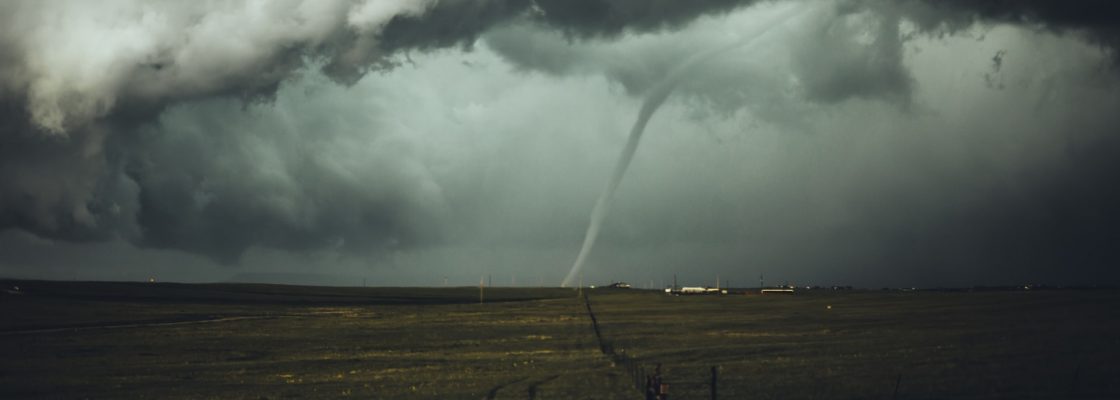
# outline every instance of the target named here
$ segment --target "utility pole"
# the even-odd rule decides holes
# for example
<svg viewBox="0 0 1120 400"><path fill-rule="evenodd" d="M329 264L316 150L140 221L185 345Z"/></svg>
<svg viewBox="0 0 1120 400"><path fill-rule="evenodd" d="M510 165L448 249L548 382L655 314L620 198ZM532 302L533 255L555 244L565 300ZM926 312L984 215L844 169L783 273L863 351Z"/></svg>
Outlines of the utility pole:
<svg viewBox="0 0 1120 400"><path fill-rule="evenodd" d="M479 286L480 292L480 304L483 304L484 300L484 282L481 276L480 277L480 282Z"/></svg>
<svg viewBox="0 0 1120 400"><path fill-rule="evenodd" d="M579 283L577 293L577 297L582 297L583 279L582 271L579 276Z"/></svg>

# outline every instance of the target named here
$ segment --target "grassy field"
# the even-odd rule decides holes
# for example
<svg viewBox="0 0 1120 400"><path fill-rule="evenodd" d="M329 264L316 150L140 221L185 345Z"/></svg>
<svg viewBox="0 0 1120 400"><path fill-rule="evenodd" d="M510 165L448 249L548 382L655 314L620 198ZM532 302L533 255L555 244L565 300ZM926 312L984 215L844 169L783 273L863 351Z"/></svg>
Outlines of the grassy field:
<svg viewBox="0 0 1120 400"><path fill-rule="evenodd" d="M632 382L631 365L651 369L660 362L673 399L707 399L710 366L719 366L719 398L895 398L925 398L1115 398L1120 396L1120 378L1110 367L1120 356L1120 294L1112 291L1062 291L969 293L823 292L783 296L669 296L657 292L590 290L588 298L610 354L602 354L585 303L572 290L487 288L485 304L478 304L478 288L334 288L237 284L205 285L59 282L0 282L0 288L19 284L25 294L0 296L0 398L431 398L641 399Z"/></svg>
<svg viewBox="0 0 1120 400"><path fill-rule="evenodd" d="M589 388L595 388L597 398L633 398L626 385L618 385L618 371L599 353L584 310L570 289L487 289L487 304L478 304L478 289L319 288L266 285L201 285L21 282L24 295L2 297L0 398L466 398L578 398Z"/></svg>
<svg viewBox="0 0 1120 400"><path fill-rule="evenodd" d="M1109 291L966 292L861 292L841 293L828 291L793 295L740 296L668 296L634 292L590 297L602 333L617 355L649 369L662 362L664 375L676 399L702 399L708 396L711 366L718 366L720 399L830 399L883 398L929 399L954 398L979 399L1012 398L1120 398L1120 375L1112 366L1120 357L1120 293Z"/></svg>

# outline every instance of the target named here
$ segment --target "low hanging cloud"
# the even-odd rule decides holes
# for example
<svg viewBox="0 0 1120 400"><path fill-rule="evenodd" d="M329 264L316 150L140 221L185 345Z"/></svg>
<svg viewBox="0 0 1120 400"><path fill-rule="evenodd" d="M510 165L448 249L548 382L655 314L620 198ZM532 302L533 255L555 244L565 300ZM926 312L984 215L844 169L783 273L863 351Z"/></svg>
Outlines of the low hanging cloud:
<svg viewBox="0 0 1120 400"><path fill-rule="evenodd" d="M419 168L399 165L392 157L370 161L383 176L368 183L344 176L362 171L352 166L323 167L312 161L302 163L322 176L285 176L289 154L250 154L265 149L284 151L300 146L312 132L290 132L289 143L277 136L258 144L241 126L223 125L222 110L272 102L281 85L313 67L340 84L351 84L370 71L391 69L401 64L401 54L458 46L469 48L479 34L502 21L531 17L578 36L615 36L625 27L643 30L670 28L700 14L729 10L734 2L696 2L687 6L607 1L552 2L447 0L443 1L292 1L225 3L157 3L122 1L95 4L69 1L6 2L0 22L0 103L5 123L0 134L4 181L0 189L0 225L58 239L97 240L120 235L142 245L176 248L208 254L229 262L254 244L297 248L335 243L364 229L404 241L423 225L400 215L414 200L408 187L425 185L412 182ZM170 107L211 99L228 99L195 106L214 112L211 126L185 127L172 117L191 112L179 110L160 120ZM285 182L270 182L274 174L290 181L310 180L334 186L295 191L283 189ZM355 205L337 207L301 198L300 192L321 200L339 197L339 190L351 192ZM293 217L290 213L316 213L322 210L337 212L335 217ZM577 16L607 10L606 19L590 23ZM208 194L206 187L239 188L237 193ZM256 165L262 156L278 158L282 165ZM231 154L213 154L212 147L242 149ZM347 214L356 226L338 226ZM234 172L224 168L237 168L236 177L213 178ZM291 204L257 208L271 201Z"/></svg>
<svg viewBox="0 0 1120 400"><path fill-rule="evenodd" d="M684 58L740 40L744 29L791 6L814 10L750 49L732 50L697 67L694 76L681 81L665 112L651 123L650 156L678 169L643 164L643 148L637 151L634 181L621 187L641 199L633 208L620 207L616 226L605 226L606 249L685 240L770 243L754 229L806 240L856 263L988 262L999 255L973 243L995 243L1005 249L1037 242L1034 252L1020 250L1009 264L1039 257L1057 260L1072 254L1101 266L1111 259L1096 247L1115 238L1105 228L1117 213L1107 206L1117 195L1099 183L1110 180L1113 119L1098 108L1069 105L1080 94L1110 105L1119 34L1116 6L1104 1L1076 7L1048 1L1001 2L853 0L826 4L793 1L481 0L238 2L234 3L19 1L0 4L0 228L66 242L126 241L140 247L182 250L232 265L255 247L297 252L323 250L377 257L411 248L503 243L576 247L589 204L582 203L598 189L599 154L612 158L634 103ZM754 146L810 139L840 147L881 126L941 136L985 148L979 138L1015 139L1007 125L953 112L932 81L979 98L998 88L1018 97L1005 113L1035 107L1037 115L988 117L1033 121L1019 129L1033 156L992 157L995 172L973 174L934 163L899 168L947 177L938 184L891 183L892 176L839 153L823 163L848 174L830 180L796 169L799 162L767 161L804 175L806 188L774 178L733 179L740 158L712 162L729 173L701 186L680 171L702 172L673 155L721 149L685 141L704 141L738 149L746 135L786 135ZM974 62L921 58L936 42L994 40L1008 26L1016 34L1089 45L1104 54L1098 63L1079 46L1065 64L1031 65L1029 49L990 49L975 58L976 75L947 78L934 72L939 62ZM839 204L870 202L906 191L955 201L956 206L932 205L909 195L858 223L838 222L868 210L822 211L819 220L777 223L777 216L796 216L791 204L832 209L813 200L783 198L780 190L817 192ZM688 209L689 193L714 193L751 203L776 219L749 229L725 226L764 218L731 200L708 211ZM1034 167L1053 154L1036 150L1053 145L1083 162ZM985 189L1027 170L1040 178L1008 190ZM594 93L604 106L581 108L567 86ZM922 259L914 254L935 252L933 237L954 237L941 256ZM587 168L560 172L542 163L575 159ZM981 160L985 157L955 147L945 159ZM519 99L518 103L477 100L462 91ZM676 179L679 186L661 187L643 169ZM380 85L370 82L400 76L425 84ZM658 142L659 129L678 130L681 142ZM1060 141L1047 133L1073 126L1080 132ZM737 186L751 184L776 189L766 194ZM922 146L904 143L908 155L922 155ZM576 137L566 125L600 133ZM907 162L876 152L868 160ZM729 264L743 252L711 256ZM572 138L534 137L529 129ZM851 240L830 243L829 229ZM939 112L951 127L926 120ZM982 226L963 235L960 227L973 222ZM640 211L666 216L644 222ZM929 138L928 149L952 145ZM761 257L780 264L778 251ZM535 114L539 127L522 121ZM555 101L528 101L554 94Z"/></svg>

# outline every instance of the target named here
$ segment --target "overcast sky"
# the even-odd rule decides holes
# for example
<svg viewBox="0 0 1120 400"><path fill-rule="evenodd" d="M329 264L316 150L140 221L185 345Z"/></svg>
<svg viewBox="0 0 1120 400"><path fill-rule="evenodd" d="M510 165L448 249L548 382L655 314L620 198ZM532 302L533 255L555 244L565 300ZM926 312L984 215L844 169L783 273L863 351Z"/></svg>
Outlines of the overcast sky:
<svg viewBox="0 0 1120 400"><path fill-rule="evenodd" d="M849 1L439 0L184 2L76 1L0 2L0 276L53 279L201 281L249 280L311 284L468 285L489 274L496 285L559 285L577 256L595 203L651 90L673 78L673 92L652 116L584 268L584 282L629 281L638 287L667 285L677 273L682 284L714 284L717 276L736 285L757 285L759 275L776 284L934 287L1032 283L1120 284L1120 17L1112 2L856 0Z"/></svg>

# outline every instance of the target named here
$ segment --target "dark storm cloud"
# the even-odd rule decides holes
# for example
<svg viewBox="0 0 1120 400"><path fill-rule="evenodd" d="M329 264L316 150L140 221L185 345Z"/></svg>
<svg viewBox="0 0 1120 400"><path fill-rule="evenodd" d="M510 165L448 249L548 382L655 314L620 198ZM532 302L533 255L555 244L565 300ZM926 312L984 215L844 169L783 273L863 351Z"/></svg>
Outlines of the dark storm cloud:
<svg viewBox="0 0 1120 400"><path fill-rule="evenodd" d="M303 2L227 3L212 7L183 3L5 2L0 31L0 97L4 119L0 131L3 181L0 185L0 229L22 229L44 237L66 240L102 240L119 236L141 245L189 250L231 262L253 244L292 249L358 246L352 243L380 243L373 248L434 240L432 215L439 215L438 199L416 200L427 188L410 162L389 153L365 166L379 172L367 177L354 176L356 166L331 166L328 157L311 153L316 143L333 141L330 129L355 129L328 123L301 127L312 131L284 132L236 125L237 118L224 110L272 102L280 86L312 63L337 82L352 84L368 71L392 68L401 62L396 54L458 46L469 48L477 36L496 24L515 18L532 18L577 37L613 36L625 29L637 31L672 28L702 14L729 10L738 1L668 2L597 0L535 3L529 0L435 1ZM205 122L158 120L159 116L178 104L207 101L213 98L241 99L243 106L224 101L203 105L190 112ZM261 164L269 156L278 160L275 165Z"/></svg>
<svg viewBox="0 0 1120 400"><path fill-rule="evenodd" d="M1120 6L1116 2L1105 0L1094 0L1074 2L1068 2L1041 0L1007 0L985 1L951 0L946 1L930 0L908 0L899 2L910 18L925 29L946 29L953 30L968 26L976 20L1021 25L1052 30L1061 33L1071 31L1076 34L1085 34L1089 39L1110 49L1114 56L1120 56L1116 51L1120 46Z"/></svg>
<svg viewBox="0 0 1120 400"><path fill-rule="evenodd" d="M884 9L862 12L838 8L836 15L827 15L815 22L801 43L793 50L794 66L806 97L815 101L832 103L853 98L880 98L904 104L909 103L912 87L912 78L907 68L903 64L903 39L899 31L900 19L896 13ZM869 37L864 44L856 40L862 35Z"/></svg>
<svg viewBox="0 0 1120 400"><path fill-rule="evenodd" d="M724 12L759 0L701 0L684 2L668 0L577 0L573 1L561 0L539 0L534 3L540 11L540 17L550 25L576 36L585 37L597 35L617 35L625 30L640 31L647 31L678 28L701 15Z"/></svg>
<svg viewBox="0 0 1120 400"><path fill-rule="evenodd" d="M1027 104L988 115L992 122L948 122L935 129L919 129L922 135L949 136L966 146L932 159L919 148L900 151L900 158L884 160L865 171L842 168L841 178L812 184L829 189L824 196L832 201L850 204L848 211L860 220L814 230L808 214L784 222L795 227L785 243L772 241L788 228L773 220L751 229L736 228L725 212L712 215L686 207L712 182L687 190L688 182L662 193L631 194L630 200L650 209L673 209L673 216L615 222L603 239L616 248L671 242L687 237L709 243L738 240L784 249L784 255L755 258L797 269L796 264L873 269L875 274L898 277L925 275L926 282L1002 281L1049 275L1065 268L1085 275L1073 278L1081 282L1115 279L1113 250L1120 238L1111 227L1117 222L1116 191L1104 183L1120 179L1111 160L1120 159L1115 133L1120 121L1103 106L1087 111L1077 104L1115 103L1115 77L1092 66L1092 60L1064 59L1068 54L1044 53L1057 60L1026 75L1004 79L1007 69L1029 70L1031 55L999 49L978 58L972 84L992 90L1012 87L1043 116L1031 115ZM1052 35L1074 43L1087 40L1115 56L1117 43L1108 40L1117 21L1114 5L1098 3L1100 15L1062 9L1054 3L980 2L902 2L862 1L826 8L812 17L787 45L793 86L749 64L757 56L781 64L782 52L758 51L732 54L702 66L692 79L680 85L679 95L700 112L741 110L792 131L852 133L833 126L811 126L817 112L840 113L848 99L876 100L900 107L916 119L931 111L928 97L911 109L920 91L945 92L938 87L918 87L915 69L960 71L958 77L967 77L967 61L955 54L917 61L911 56L923 46L974 29L986 31L1009 25L1038 33L1036 40ZM702 50L666 38L653 50L632 44L615 46L566 41L557 35L525 27L511 27L485 36L492 48L519 68L559 76L603 73L631 93L638 96L678 61ZM1055 146L1064 149L1060 164L1034 170L1042 158L1003 159L1000 148ZM913 121L893 121L867 116L867 126L896 126L894 135L914 135ZM679 42L719 46L730 39L700 34ZM765 197L749 197L753 208L787 210L770 204ZM932 174L958 161L976 165ZM675 207L649 205L681 196ZM646 63L622 63L617 60L622 53ZM977 95L971 90L947 94L964 98ZM937 84L967 85L969 81L959 79ZM1047 145L1021 143L1046 137ZM978 162L971 153L993 152ZM1016 165L1016 170L993 168L1001 164ZM785 200L810 210L815 205ZM799 193L812 190L779 185ZM986 105L971 103L983 115ZM942 148L946 143L927 143L930 148ZM796 254L807 248L817 255ZM989 138L978 143L968 137ZM1086 90L1085 98L1071 95ZM944 277L928 271L944 270ZM1100 86L1104 93L1086 89ZM790 85L799 89L790 97ZM631 211L621 210L619 220Z"/></svg>
<svg viewBox="0 0 1120 400"><path fill-rule="evenodd" d="M911 99L913 80L903 61L904 45L917 34L941 36L970 28L977 23L990 24L1004 23L1051 31L1060 34L1084 35L1120 57L1120 7L1108 1L1095 1L1088 5L1073 5L1047 1L996 1L992 2L903 0L854 0L819 4L819 10L800 39L788 47L793 56L793 67L805 98L816 102L833 103L854 98L883 100L906 106ZM559 75L575 73L604 73L638 96L682 59L700 51L696 42L668 43L655 51L644 52L641 62L623 63L613 54L557 38L549 33L523 27L513 27L489 35L486 40L500 53L519 67ZM708 12L734 6L734 2L719 2L694 10L691 2L677 2L675 15L688 15L683 19L656 19L655 23L642 20L644 13L632 11L633 5L610 5L593 1L594 6L588 5L546 15L545 21L566 21L568 16L580 22L564 26L584 28L583 33L617 33L628 25L611 23L617 19L652 30L659 26L674 26L684 24ZM712 77L721 84L748 81L741 70L738 76ZM903 20L916 24L917 33L899 32ZM720 91L699 90L692 94L709 97ZM718 103L728 101L725 97L713 100Z"/></svg>
<svg viewBox="0 0 1120 400"><path fill-rule="evenodd" d="M207 254L226 262L235 261L244 249L254 245L300 250L332 247L343 250L373 252L437 238L430 236L442 200L421 168L410 158L409 149L379 138L372 147L348 150L344 147L355 144L346 135L379 136L374 132L354 132L363 123L345 118L321 119L330 112L351 116L362 116L361 104L336 104L329 110L296 110L279 103L246 116L230 101L214 101L169 112L161 121L162 129L144 129L129 146L131 150L125 173L139 185L137 223L145 229L137 242L147 246L177 248ZM381 145L393 151L376 149ZM355 156L357 149L367 153ZM311 120L299 114L315 116Z"/></svg>
<svg viewBox="0 0 1120 400"><path fill-rule="evenodd" d="M1115 174L1120 145L1112 137L1117 120L1099 109L1079 112L1074 99L1107 79L1085 67L1083 83L1022 73L1030 55L1021 49L988 49L981 57L915 61L909 46L1003 24L1101 46L1115 56L1118 44L1116 7L1107 2L854 0L845 2L582 0L362 1L358 2L163 3L7 2L0 9L0 228L68 242L92 242L181 250L229 264L263 249L372 255L403 265L487 265L502 257L502 246L516 247L506 264L536 264L535 256L564 268L574 254L598 176L619 145L610 134L631 121L629 104L688 56L741 39L735 33L778 7L803 6L813 11L760 45L715 58L683 81L636 157L632 180L622 185L618 211L605 229L600 266L616 260L618 265L707 262L732 268L748 259L773 266L836 265L844 268L908 265L907 271L957 264L1002 271L1065 263L1090 264L1095 272L1117 259L1105 249L1116 242ZM929 70L971 64L959 85L1000 88L1023 98L1002 113L972 101L979 117L955 116L945 133L916 121L933 107L926 92L959 83L929 78ZM1032 157L1012 158L965 149L1001 149L1022 139L1031 150L1060 148L1064 162L1043 169ZM893 141L911 130L935 139L901 150L885 147L866 155L845 146L860 141ZM739 118L753 131L778 130L771 142L702 129ZM825 142L814 154L760 155L790 143ZM427 71L400 85L363 87L364 78ZM458 68L427 69L408 62L448 54ZM491 72L512 66L528 88L519 86ZM859 136L861 131L883 126L906 133ZM1016 119L1047 127L1018 135ZM29 249L12 263L43 265ZM1091 92L1088 102L1107 104L1115 94ZM751 170L766 169L771 176L739 179ZM570 139L572 127L600 134ZM488 103L480 98L500 95L516 100ZM1053 133L1067 129L1082 132L1069 138ZM1020 166L990 171L984 164ZM31 247L50 252L50 240ZM568 96L545 104L533 99ZM859 167L861 156L876 164ZM34 242L28 234L13 243Z"/></svg>
<svg viewBox="0 0 1120 400"><path fill-rule="evenodd" d="M97 174L105 162L99 157L70 157L96 151L98 135L91 134L70 140L37 134L24 116L22 103L0 103L0 142L0 226L21 228L45 236L56 236L74 240L102 238L103 234L95 229L97 213L85 207L73 208L76 201L69 196L94 190L98 180Z"/></svg>

